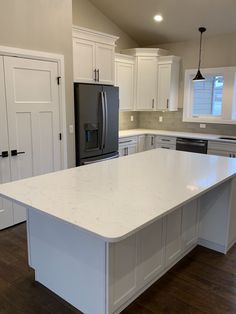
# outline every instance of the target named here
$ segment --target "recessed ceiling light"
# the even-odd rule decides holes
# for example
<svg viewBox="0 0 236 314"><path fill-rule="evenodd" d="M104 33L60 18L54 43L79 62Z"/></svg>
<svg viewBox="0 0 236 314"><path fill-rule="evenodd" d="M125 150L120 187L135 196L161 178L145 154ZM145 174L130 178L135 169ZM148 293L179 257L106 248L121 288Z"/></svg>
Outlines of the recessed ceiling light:
<svg viewBox="0 0 236 314"><path fill-rule="evenodd" d="M163 21L163 19L162 15L158 14L154 16L154 20L157 22L159 22Z"/></svg>

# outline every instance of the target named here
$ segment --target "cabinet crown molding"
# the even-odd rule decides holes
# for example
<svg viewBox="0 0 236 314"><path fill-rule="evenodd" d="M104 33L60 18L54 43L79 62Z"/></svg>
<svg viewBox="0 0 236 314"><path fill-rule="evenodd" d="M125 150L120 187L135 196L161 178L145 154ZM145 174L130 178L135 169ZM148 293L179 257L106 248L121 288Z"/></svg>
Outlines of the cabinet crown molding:
<svg viewBox="0 0 236 314"><path fill-rule="evenodd" d="M73 25L72 30L72 37L74 38L78 38L86 40L94 41L95 42L104 43L112 45L115 45L115 43L119 38L119 37L105 33L83 27Z"/></svg>
<svg viewBox="0 0 236 314"><path fill-rule="evenodd" d="M182 59L178 56L171 55L169 56L160 56L158 59L158 64L162 64L163 62L163 64L176 62L180 62L180 59Z"/></svg>
<svg viewBox="0 0 236 314"><path fill-rule="evenodd" d="M169 51L164 49L158 48L134 48L130 49L125 49L120 52L128 55L137 56L153 56L151 57L165 56L169 54Z"/></svg>

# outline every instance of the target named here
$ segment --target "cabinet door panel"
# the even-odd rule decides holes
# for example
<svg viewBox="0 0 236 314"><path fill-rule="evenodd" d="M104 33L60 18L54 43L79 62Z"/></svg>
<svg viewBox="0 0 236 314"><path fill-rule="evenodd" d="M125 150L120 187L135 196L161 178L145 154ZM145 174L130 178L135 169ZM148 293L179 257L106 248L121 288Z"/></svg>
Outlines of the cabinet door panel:
<svg viewBox="0 0 236 314"><path fill-rule="evenodd" d="M120 62L116 62L116 69L115 74L116 80L116 84L119 88L120 110L123 111L127 110L130 111L134 109L134 64L128 63L123 63L119 61Z"/></svg>
<svg viewBox="0 0 236 314"><path fill-rule="evenodd" d="M170 99L170 94L171 70L171 65L169 64L165 64L167 65L159 65L158 68L158 95L157 108L158 110L162 109L164 110L168 109L168 107Z"/></svg>
<svg viewBox="0 0 236 314"><path fill-rule="evenodd" d="M120 242L110 244L109 249L110 267L109 271L110 279L109 285L110 289L110 305L113 310L117 308L131 297L135 292L137 288L137 239L136 234Z"/></svg>
<svg viewBox="0 0 236 314"><path fill-rule="evenodd" d="M145 228L141 231L139 235L140 241L140 272L141 280L142 284L148 283L151 280L158 275L159 272L161 272L164 266L164 241L165 237L164 230L164 221L165 220L161 219L156 222Z"/></svg>
<svg viewBox="0 0 236 314"><path fill-rule="evenodd" d="M95 47L95 43L88 41L87 41L80 39L73 39L73 57L74 77L74 81L77 81L91 83L95 83L95 55L96 51Z"/></svg>
<svg viewBox="0 0 236 314"><path fill-rule="evenodd" d="M155 148L155 136L153 135L147 135L146 138L146 142L145 147L146 145L146 150L150 150Z"/></svg>
<svg viewBox="0 0 236 314"><path fill-rule="evenodd" d="M198 210L197 201L195 200L183 206L182 218L182 222L183 242L184 248L187 249L197 242L198 238Z"/></svg>
<svg viewBox="0 0 236 314"><path fill-rule="evenodd" d="M175 259L178 258L181 253L182 247L182 208L180 208L169 214L166 218L166 264L167 266L173 263L174 263Z"/></svg>
<svg viewBox="0 0 236 314"><path fill-rule="evenodd" d="M0 155L4 151L8 151L9 154L7 123L6 107L5 90L4 76L3 61L3 57L0 57ZM12 202L0 197L0 230L7 227L11 226L13 223L13 215ZM11 180L10 175L10 157L4 158L0 157L0 184L8 182Z"/></svg>
<svg viewBox="0 0 236 314"><path fill-rule="evenodd" d="M114 70L115 66L114 53L114 47L110 45L102 44L96 44L96 67L99 71L98 75L99 77L99 83L104 84L109 84L113 85L114 83Z"/></svg>
<svg viewBox="0 0 236 314"><path fill-rule="evenodd" d="M153 110L155 109L157 89L157 58L155 57L138 57L138 67L137 90L137 100L136 109L139 110Z"/></svg>

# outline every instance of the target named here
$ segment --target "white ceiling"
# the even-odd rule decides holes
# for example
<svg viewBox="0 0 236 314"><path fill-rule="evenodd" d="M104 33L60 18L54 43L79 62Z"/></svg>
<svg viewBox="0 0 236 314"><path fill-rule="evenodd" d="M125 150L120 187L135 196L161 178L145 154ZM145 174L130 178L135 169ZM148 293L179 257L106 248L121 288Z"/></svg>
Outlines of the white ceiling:
<svg viewBox="0 0 236 314"><path fill-rule="evenodd" d="M147 45L190 40L199 37L198 26L205 26L207 29L205 36L211 36L223 34L236 33L236 0L89 0L101 11L141 45ZM162 23L156 23L152 17L157 13L162 13L164 20Z"/></svg>

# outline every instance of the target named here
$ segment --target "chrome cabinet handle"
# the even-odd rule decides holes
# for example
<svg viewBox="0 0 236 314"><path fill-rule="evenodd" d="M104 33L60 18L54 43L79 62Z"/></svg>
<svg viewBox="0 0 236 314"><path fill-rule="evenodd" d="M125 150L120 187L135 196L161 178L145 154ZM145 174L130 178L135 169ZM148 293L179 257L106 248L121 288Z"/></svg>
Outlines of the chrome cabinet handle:
<svg viewBox="0 0 236 314"><path fill-rule="evenodd" d="M169 109L169 99L167 99L167 109Z"/></svg>
<svg viewBox="0 0 236 314"><path fill-rule="evenodd" d="M98 77L97 75L97 80L99 83L100 79L100 71L101 70L97 69L97 73Z"/></svg>
<svg viewBox="0 0 236 314"><path fill-rule="evenodd" d="M151 142L152 147L154 144L154 137L152 135Z"/></svg>
<svg viewBox="0 0 236 314"><path fill-rule="evenodd" d="M95 73L94 81L97 81L97 71L98 70L94 69L94 75Z"/></svg>
<svg viewBox="0 0 236 314"><path fill-rule="evenodd" d="M7 158L9 155L8 151L2 151L0 157L5 158Z"/></svg>
<svg viewBox="0 0 236 314"><path fill-rule="evenodd" d="M152 108L154 108L155 104L155 99L153 97L152 102Z"/></svg>

